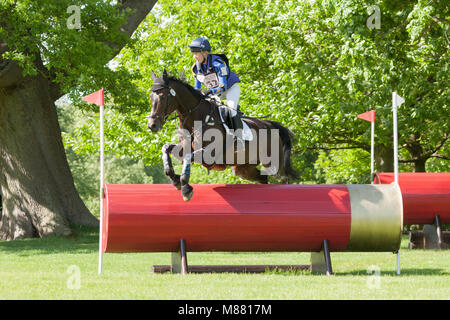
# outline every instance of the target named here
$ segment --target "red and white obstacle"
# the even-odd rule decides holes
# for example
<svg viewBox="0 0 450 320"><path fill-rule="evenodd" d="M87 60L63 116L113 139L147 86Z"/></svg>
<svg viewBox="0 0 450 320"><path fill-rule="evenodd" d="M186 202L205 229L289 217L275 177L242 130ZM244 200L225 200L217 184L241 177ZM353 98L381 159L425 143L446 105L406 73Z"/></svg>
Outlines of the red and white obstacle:
<svg viewBox="0 0 450 320"><path fill-rule="evenodd" d="M397 252L401 243L403 209L400 190L396 184L381 185L194 185L196 196L189 202L183 201L178 192L172 185L104 185L102 252L174 252L172 266L155 266L154 271L238 271L239 267L229 266L188 267L186 251L287 251L312 252L312 265L307 267L313 271L332 273L330 251L385 252ZM302 266L239 266L243 271L262 271L268 268L306 268Z"/></svg>
<svg viewBox="0 0 450 320"><path fill-rule="evenodd" d="M393 182L394 174L390 173L375 174L375 184L369 185L194 185L196 196L189 202L183 201L178 192L172 185L104 185L103 208L102 252L173 252L172 266L153 266L156 272L262 271L273 268L288 269L309 269L313 271L332 273L330 252L346 251L361 252L397 252L400 247L403 224L434 223L437 215L442 223L450 223L450 173L422 174L399 174L399 186ZM311 266L292 265L234 266L188 266L186 251L226 251L241 252L278 251L311 252Z"/></svg>
<svg viewBox="0 0 450 320"><path fill-rule="evenodd" d="M424 232L418 231L410 232L410 248L439 249L444 249L449 247L450 243L450 232L446 232L442 231L442 224L450 224L450 173L445 172L443 173L399 173L399 184L402 194L404 213L404 225L420 224L418 225L427 224L424 228ZM388 184L394 181L394 173L377 173L374 179L374 183Z"/></svg>
<svg viewBox="0 0 450 320"><path fill-rule="evenodd" d="M312 251L310 270L332 273L330 251L378 251L397 252L397 274L399 274L399 252L403 223L403 206L398 171L397 107L405 101L394 92L392 96L394 129L394 184L350 185L196 185L196 198L185 203L172 185L104 185L103 146L103 89L82 99L100 105L100 134L101 140L100 155L100 213L99 274L102 270L102 252L175 252L172 256L172 266L158 266L155 271L189 272L196 269L187 265L186 251ZM292 268L304 266L240 266L234 267L211 266L198 267L196 271L262 271L269 267ZM373 169L373 145L374 127L372 123L372 157L371 165ZM405 203L411 201L403 194ZM446 222L447 216L446 210L443 216ZM374 122L374 116L367 121ZM429 200L430 194L424 197ZM379 182L383 183L381 175Z"/></svg>
<svg viewBox="0 0 450 320"><path fill-rule="evenodd" d="M436 216L438 216L442 224L450 224L450 173L446 172L442 173L399 173L399 185L402 195L404 210L404 225L419 224L431 224L435 222ZM394 173L375 173L374 183L379 184L389 184L394 182Z"/></svg>

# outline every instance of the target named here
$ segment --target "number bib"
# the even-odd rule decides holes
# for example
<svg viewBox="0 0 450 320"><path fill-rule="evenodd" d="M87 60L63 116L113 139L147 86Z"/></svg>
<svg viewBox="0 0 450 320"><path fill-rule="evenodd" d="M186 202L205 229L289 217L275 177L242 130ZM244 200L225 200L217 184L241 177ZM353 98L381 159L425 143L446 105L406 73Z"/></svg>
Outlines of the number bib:
<svg viewBox="0 0 450 320"><path fill-rule="evenodd" d="M205 84L205 86L209 89L214 88L219 86L219 80L217 74L218 73L210 73L206 75L199 74L197 75L197 79L201 82Z"/></svg>

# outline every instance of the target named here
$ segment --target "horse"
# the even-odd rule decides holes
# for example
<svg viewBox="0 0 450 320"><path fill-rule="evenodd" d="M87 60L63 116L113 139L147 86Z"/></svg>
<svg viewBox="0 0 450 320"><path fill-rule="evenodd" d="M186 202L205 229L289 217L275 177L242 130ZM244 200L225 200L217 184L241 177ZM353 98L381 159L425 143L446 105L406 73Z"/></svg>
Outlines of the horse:
<svg viewBox="0 0 450 320"><path fill-rule="evenodd" d="M252 141L236 140L229 133L224 125L226 121L217 103L181 79L171 76L165 70L159 78L152 70L151 75L154 82L150 92L151 110L147 126L154 133L160 131L169 118L170 114L176 113L175 118L179 118L179 144L165 144L162 148L162 157L165 173L170 179L175 187L180 190L185 201L189 201L193 195L193 188L189 185L190 167L192 162L201 164L209 170L217 170L221 171L232 165L233 174L247 180L267 184L269 174L281 179L286 184L289 178L298 180L298 174L292 166L290 157L291 153L293 133L279 123L275 121L246 116L242 117L252 132L253 137ZM176 174L172 165L171 155L183 162L183 167L180 175ZM205 137L212 136L214 132L214 142L209 142ZM203 158L207 153L211 155L209 159ZM221 138L226 137L226 144ZM271 158L266 157L270 152ZM228 159L224 164L223 158ZM256 166L262 165L261 170Z"/></svg>

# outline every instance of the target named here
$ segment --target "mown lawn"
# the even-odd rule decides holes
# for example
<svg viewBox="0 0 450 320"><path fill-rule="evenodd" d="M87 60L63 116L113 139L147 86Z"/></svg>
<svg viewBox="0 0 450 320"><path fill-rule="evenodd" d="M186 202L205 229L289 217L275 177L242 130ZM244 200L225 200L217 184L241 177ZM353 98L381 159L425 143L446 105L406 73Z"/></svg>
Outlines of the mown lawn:
<svg viewBox="0 0 450 320"><path fill-rule="evenodd" d="M331 253L334 276L312 275L308 272L286 272L276 271L259 274L240 274L236 273L175 275L171 274L152 274L151 265L170 264L170 253L108 254L103 255L103 275L97 275L98 251L98 229L77 228L75 237L65 238L28 239L9 242L0 242L0 299L272 299L450 299L450 251L407 250L407 236L403 238L401 254L402 275L396 276L396 255L389 253ZM191 264L309 264L310 253L221 253L190 253L187 260Z"/></svg>

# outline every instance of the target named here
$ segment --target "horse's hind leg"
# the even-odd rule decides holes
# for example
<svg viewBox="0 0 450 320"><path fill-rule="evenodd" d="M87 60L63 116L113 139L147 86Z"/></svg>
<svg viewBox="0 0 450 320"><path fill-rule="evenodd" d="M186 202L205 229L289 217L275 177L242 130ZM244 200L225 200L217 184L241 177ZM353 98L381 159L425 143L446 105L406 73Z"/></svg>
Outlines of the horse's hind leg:
<svg viewBox="0 0 450 320"><path fill-rule="evenodd" d="M176 146L177 147L181 147L180 145L170 144L165 144L162 149L162 158L164 167L164 171L167 176L171 179L173 185L180 191L181 187L180 175L175 174L171 159L170 154Z"/></svg>
<svg viewBox="0 0 450 320"><path fill-rule="evenodd" d="M257 167L257 165L252 165L246 164L244 165L238 165L233 167L233 170L235 175L247 180L254 181L258 182L262 184L268 184L268 176L266 175L261 174L261 172Z"/></svg>

